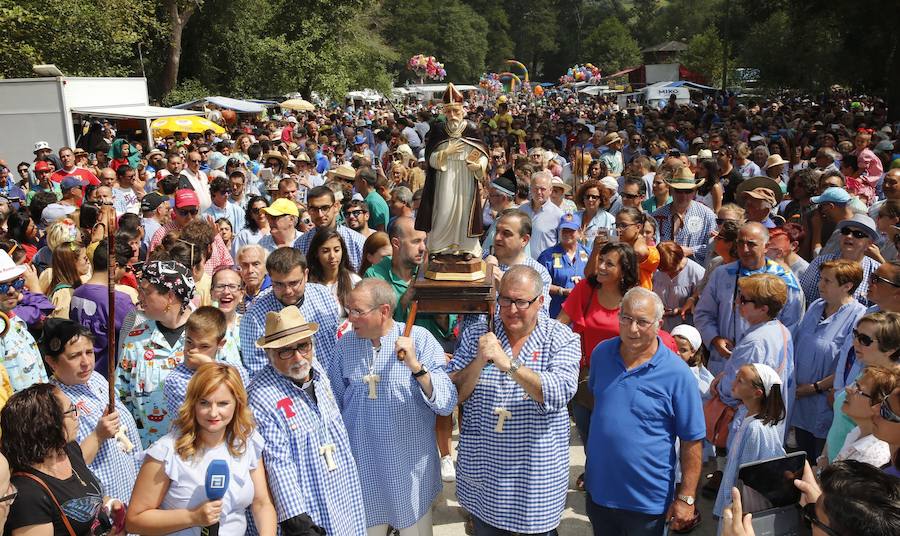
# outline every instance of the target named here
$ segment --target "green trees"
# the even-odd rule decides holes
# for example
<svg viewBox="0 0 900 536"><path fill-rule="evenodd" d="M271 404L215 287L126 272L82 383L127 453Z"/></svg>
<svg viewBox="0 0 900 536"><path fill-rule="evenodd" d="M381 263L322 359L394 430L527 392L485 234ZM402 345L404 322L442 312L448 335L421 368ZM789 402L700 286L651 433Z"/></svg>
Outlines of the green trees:
<svg viewBox="0 0 900 536"><path fill-rule="evenodd" d="M623 68L641 64L641 58L640 49L637 42L631 35L624 24L614 17L608 17L587 36L583 45L584 51L582 55L586 61L590 61L599 67L604 74L610 74Z"/></svg>

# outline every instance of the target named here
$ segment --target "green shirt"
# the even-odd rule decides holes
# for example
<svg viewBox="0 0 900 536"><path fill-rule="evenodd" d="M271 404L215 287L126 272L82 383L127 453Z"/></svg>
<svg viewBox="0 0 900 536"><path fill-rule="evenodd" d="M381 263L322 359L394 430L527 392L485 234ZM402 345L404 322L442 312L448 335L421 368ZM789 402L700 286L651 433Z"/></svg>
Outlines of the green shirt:
<svg viewBox="0 0 900 536"><path fill-rule="evenodd" d="M390 218L388 205L380 194L373 190L366 196L365 201L368 206L369 214L369 227L375 231L379 225L383 226L381 230L387 231L389 219Z"/></svg>
<svg viewBox="0 0 900 536"><path fill-rule="evenodd" d="M397 298L398 302L394 312L393 319L398 322L405 322L409 313L409 308L399 308L399 301L402 295L407 291L409 284L398 277L392 270L392 260L390 256L386 256L378 263L368 268L364 274L364 278L376 278L384 280L391 284ZM450 315L449 330L445 332L435 320L435 314L418 313L414 324L425 328L440 341L444 341L451 337L456 321L456 315Z"/></svg>

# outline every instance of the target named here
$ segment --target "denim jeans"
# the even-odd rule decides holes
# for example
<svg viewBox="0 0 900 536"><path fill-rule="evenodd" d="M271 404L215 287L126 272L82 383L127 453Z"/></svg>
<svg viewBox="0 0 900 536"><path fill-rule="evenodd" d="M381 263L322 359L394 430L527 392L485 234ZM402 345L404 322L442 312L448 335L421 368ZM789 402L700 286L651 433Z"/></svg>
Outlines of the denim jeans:
<svg viewBox="0 0 900 536"><path fill-rule="evenodd" d="M513 536L520 533L516 533L491 526L473 515L472 519L474 526L474 536ZM559 536L556 528L550 531L539 533L533 533L533 536ZM528 536L532 536L530 532Z"/></svg>
<svg viewBox="0 0 900 536"><path fill-rule="evenodd" d="M586 511L592 526L594 536L662 536L665 532L666 526L665 514L652 515L626 510L603 507L593 502L589 493L586 493Z"/></svg>

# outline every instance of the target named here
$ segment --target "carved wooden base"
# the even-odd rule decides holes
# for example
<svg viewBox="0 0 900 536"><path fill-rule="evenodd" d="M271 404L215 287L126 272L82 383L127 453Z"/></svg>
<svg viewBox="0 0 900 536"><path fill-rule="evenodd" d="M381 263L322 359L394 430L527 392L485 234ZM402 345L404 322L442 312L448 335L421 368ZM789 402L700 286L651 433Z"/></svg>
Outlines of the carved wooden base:
<svg viewBox="0 0 900 536"><path fill-rule="evenodd" d="M473 282L484 279L486 274L485 269L485 263L480 259L474 259L465 260L459 257L445 256L436 256L428 260L424 276L428 279L438 281L450 281Z"/></svg>

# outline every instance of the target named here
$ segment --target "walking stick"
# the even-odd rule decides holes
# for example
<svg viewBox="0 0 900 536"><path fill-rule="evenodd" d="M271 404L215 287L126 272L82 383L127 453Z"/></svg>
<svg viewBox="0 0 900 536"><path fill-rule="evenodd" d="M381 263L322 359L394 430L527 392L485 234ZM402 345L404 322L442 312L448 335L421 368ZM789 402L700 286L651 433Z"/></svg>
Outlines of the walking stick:
<svg viewBox="0 0 900 536"><path fill-rule="evenodd" d="M417 299L412 302L408 316L405 325L403 335L405 337L409 337L411 333L417 313L418 303ZM406 357L406 353L405 350L400 350L397 354L399 361L404 361Z"/></svg>
<svg viewBox="0 0 900 536"><path fill-rule="evenodd" d="M116 270L115 241L115 228L117 223L114 211L111 215L108 211L106 217L108 264L107 263L108 277L108 322L109 326L107 352L108 406L108 413L116 412L115 401L115 387L116 351L117 346L116 339L115 310L115 278ZM126 433L126 428L122 425L114 436L121 450L129 454L133 450L133 446ZM105 209L112 208L104 205Z"/></svg>

